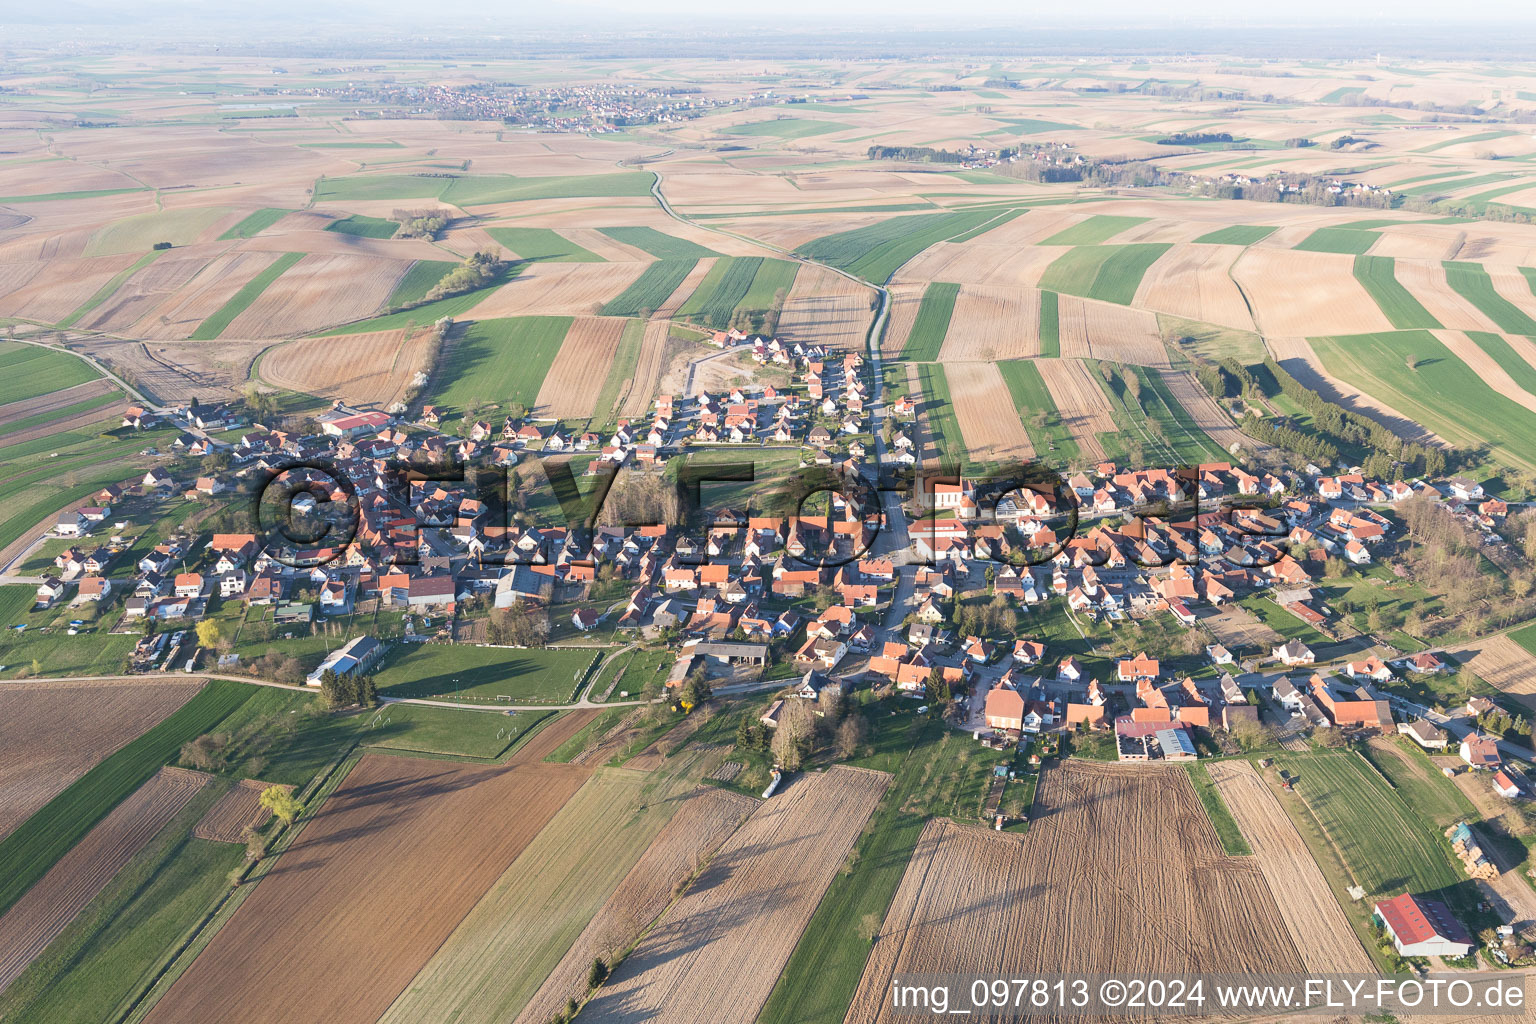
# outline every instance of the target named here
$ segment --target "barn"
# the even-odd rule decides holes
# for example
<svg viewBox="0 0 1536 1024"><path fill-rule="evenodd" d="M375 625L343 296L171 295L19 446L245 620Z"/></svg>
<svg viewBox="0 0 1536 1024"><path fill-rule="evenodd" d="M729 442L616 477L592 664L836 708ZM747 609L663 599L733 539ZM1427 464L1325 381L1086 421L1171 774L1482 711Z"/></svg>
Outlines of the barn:
<svg viewBox="0 0 1536 1024"><path fill-rule="evenodd" d="M1472 938L1463 925L1453 917L1449 909L1444 903L1406 893L1374 905L1374 920L1385 928L1401 956L1465 956L1475 947Z"/></svg>

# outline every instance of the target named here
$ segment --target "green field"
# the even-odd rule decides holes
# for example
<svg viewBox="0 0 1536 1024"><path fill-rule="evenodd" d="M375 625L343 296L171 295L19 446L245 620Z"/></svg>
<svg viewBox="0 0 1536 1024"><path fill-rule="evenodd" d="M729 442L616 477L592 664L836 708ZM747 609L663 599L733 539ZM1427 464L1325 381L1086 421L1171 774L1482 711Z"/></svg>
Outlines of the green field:
<svg viewBox="0 0 1536 1024"><path fill-rule="evenodd" d="M775 308L776 302L781 296L787 298L796 278L800 264L790 260L764 259L745 294L737 304L737 308L755 314L764 313Z"/></svg>
<svg viewBox="0 0 1536 1024"><path fill-rule="evenodd" d="M1364 93L1366 88L1355 86L1343 86L1333 90L1317 102L1324 103L1345 103L1349 100Z"/></svg>
<svg viewBox="0 0 1536 1024"><path fill-rule="evenodd" d="M1185 770L1226 853L1230 856L1249 856L1253 852L1217 791L1205 764L1185 764Z"/></svg>
<svg viewBox="0 0 1536 1024"><path fill-rule="evenodd" d="M1081 131L1083 126L1048 120L1029 118L1003 117L993 117L989 119L1010 125L1014 130L1009 134L1021 134L1025 135L1056 131Z"/></svg>
<svg viewBox="0 0 1536 1024"><path fill-rule="evenodd" d="M1047 358L1060 358L1060 342L1058 296L1056 292L1041 291L1040 356Z"/></svg>
<svg viewBox="0 0 1536 1024"><path fill-rule="evenodd" d="M516 177L509 175L409 175L404 174L354 175L321 179L315 191L315 201L437 199L460 206L469 206L538 199L648 195L655 175L647 170L591 175L549 177Z"/></svg>
<svg viewBox="0 0 1536 1024"><path fill-rule="evenodd" d="M1336 227L1317 228L1295 247L1296 250L1357 255L1366 253L1375 243L1379 235L1373 232Z"/></svg>
<svg viewBox="0 0 1536 1024"><path fill-rule="evenodd" d="M72 326L87 313L99 306L118 290L130 277L151 263L166 250L153 250L140 257L137 261L114 276L84 303L63 319L58 322L58 327L65 328Z"/></svg>
<svg viewBox="0 0 1536 1024"><path fill-rule="evenodd" d="M1491 278L1481 264L1446 260L1443 264L1449 285L1458 293L1471 302L1506 333L1531 336L1536 334L1536 321L1496 291Z"/></svg>
<svg viewBox="0 0 1536 1024"><path fill-rule="evenodd" d="M1232 225L1203 235L1195 239L1195 243L1212 244L1251 245L1267 237L1276 230L1275 226Z"/></svg>
<svg viewBox="0 0 1536 1024"><path fill-rule="evenodd" d="M550 262L606 262L603 258L548 228L509 227L492 227L485 229L492 238L513 252L518 260Z"/></svg>
<svg viewBox="0 0 1536 1024"><path fill-rule="evenodd" d="M1283 756L1276 759L1280 766L1299 776L1297 791L1359 884L1372 896L1395 895L1405 890L1425 895L1457 886L1467 880L1451 863L1449 844L1357 754L1321 753L1309 756Z"/></svg>
<svg viewBox="0 0 1536 1024"><path fill-rule="evenodd" d="M393 237L400 226L396 221L361 215L351 215L332 222L326 226L325 230L354 236L383 239Z"/></svg>
<svg viewBox="0 0 1536 1024"><path fill-rule="evenodd" d="M6 435L23 431L49 422L66 420L108 406L120 405L123 401L123 394L115 389L60 408L5 422L0 428L0 444ZM108 419L104 414L103 423Z"/></svg>
<svg viewBox="0 0 1536 1024"><path fill-rule="evenodd" d="M146 187L130 187L126 188L45 193L0 197L0 203L9 204L37 202L63 201L104 197L138 192L151 191Z"/></svg>
<svg viewBox="0 0 1536 1024"><path fill-rule="evenodd" d="M720 254L694 242L674 236L647 226L624 226L598 229L604 234L620 242L642 250L662 260L680 260L719 256Z"/></svg>
<svg viewBox="0 0 1536 1024"><path fill-rule="evenodd" d="M1001 362L997 364L1019 414L1039 458L1048 462L1063 463L1075 461L1079 454L1078 446L1065 426L1034 361L1022 359Z"/></svg>
<svg viewBox="0 0 1536 1024"><path fill-rule="evenodd" d="M1195 463L1225 460L1229 455L1195 424L1191 416L1172 395L1161 375L1155 370L1138 366L1126 367L1141 379L1142 386L1138 402L1150 421L1159 424L1161 437L1186 463Z"/></svg>
<svg viewBox="0 0 1536 1024"><path fill-rule="evenodd" d="M1531 394L1536 396L1536 368L1526 361L1509 343L1502 335L1487 332L1466 331L1466 335L1480 348L1496 361L1522 389Z"/></svg>
<svg viewBox="0 0 1536 1024"><path fill-rule="evenodd" d="M0 842L0 913L7 909L106 814L177 755L183 743L210 730L249 698L254 686L213 679L178 710L87 772Z"/></svg>
<svg viewBox="0 0 1536 1024"><path fill-rule="evenodd" d="M1390 322L1398 329L1440 329L1443 325L1427 311L1417 299L1396 280L1395 273L1395 259L1391 257L1358 255L1354 261L1353 274L1370 294Z"/></svg>
<svg viewBox="0 0 1536 1024"><path fill-rule="evenodd" d="M1513 130L1495 130L1469 135L1457 134L1450 138L1439 141L1412 151L1416 153L1425 153L1434 152L1452 146L1493 140L1510 136L1516 134Z"/></svg>
<svg viewBox="0 0 1536 1024"><path fill-rule="evenodd" d="M0 405L45 395L97 379L101 375L82 359L71 354L34 345L15 342L0 342Z"/></svg>
<svg viewBox="0 0 1536 1024"><path fill-rule="evenodd" d="M1029 211L1023 208L1011 209L989 222L971 230L955 236L949 240L956 243L969 241L1004 225Z"/></svg>
<svg viewBox="0 0 1536 1024"><path fill-rule="evenodd" d="M966 463L970 460L954 410L953 402L943 366L936 363L919 363L917 367L921 384L925 417L935 445L947 462Z"/></svg>
<svg viewBox="0 0 1536 1024"><path fill-rule="evenodd" d="M442 278L447 273L459 265L451 261L439 261L419 260L414 262L393 290L386 303L387 307L397 307L420 302Z"/></svg>
<svg viewBox="0 0 1536 1024"><path fill-rule="evenodd" d="M513 704L561 704L571 702L578 681L600 651L596 649L521 649L429 644L424 643L394 647L375 677L381 694L396 697L457 696L484 703L506 698Z"/></svg>
<svg viewBox="0 0 1536 1024"><path fill-rule="evenodd" d="M1171 247L1168 243L1139 243L1127 245L1081 245L1068 250L1047 267L1041 279L1041 288L1126 305L1131 303L1147 269Z"/></svg>
<svg viewBox="0 0 1536 1024"><path fill-rule="evenodd" d="M643 343L645 322L632 318L625 325L608 374L594 403L592 419L590 425L595 428L605 426L612 421L625 383L633 378Z"/></svg>
<svg viewBox="0 0 1536 1024"><path fill-rule="evenodd" d="M985 210L923 214L893 218L869 226L831 234L804 244L797 250L800 255L823 262L874 283L884 283L898 268L920 252L937 242L973 231L1001 216L997 210Z"/></svg>
<svg viewBox="0 0 1536 1024"><path fill-rule="evenodd" d="M244 285L220 309L203 321L191 335L189 341L214 340L279 277L302 259L304 253L290 252L281 255L270 265Z"/></svg>
<svg viewBox="0 0 1536 1024"><path fill-rule="evenodd" d="M294 211L276 208L262 208L249 215L221 235L219 240L224 241L252 237L275 224L285 216Z"/></svg>
<svg viewBox="0 0 1536 1024"><path fill-rule="evenodd" d="M402 751L493 759L499 757L519 739L555 712L526 711L509 716L499 712L461 710L395 703L385 705L366 715L356 737L362 746Z"/></svg>
<svg viewBox="0 0 1536 1024"><path fill-rule="evenodd" d="M477 289L397 312L331 328L324 332L324 336L338 336L428 325L444 317L457 319L470 310L515 274L515 270L511 274L506 271L498 273L494 279ZM400 293L416 270L415 265L397 287L396 294ZM431 273L425 270L412 286L414 290ZM438 266L437 261L421 261L418 265ZM420 294L425 295L436 281ZM447 264L451 268L459 264Z"/></svg>
<svg viewBox="0 0 1536 1024"><path fill-rule="evenodd" d="M1056 246L1089 246L1105 242L1122 232L1150 220L1144 217L1107 215L1092 215L1085 220L1052 235L1037 244Z"/></svg>
<svg viewBox="0 0 1536 1024"><path fill-rule="evenodd" d="M925 288L915 320L901 352L903 358L920 361L936 360L946 336L960 285L952 283L932 282Z"/></svg>
<svg viewBox="0 0 1536 1024"><path fill-rule="evenodd" d="M197 206L171 209L136 215L113 223L97 232L86 245L84 255L89 256L117 253L149 251L156 243L169 242L175 245L185 245L197 241L200 235L230 212L230 208Z"/></svg>
<svg viewBox="0 0 1536 1024"><path fill-rule="evenodd" d="M1426 817L1434 825L1441 828L1463 821L1475 821L1482 816L1453 780L1447 779L1423 751L1417 748L1407 738L1392 738L1381 741L1390 749L1383 750L1371 745L1361 748L1366 759L1386 776L1406 804Z"/></svg>
<svg viewBox="0 0 1536 1024"><path fill-rule="evenodd" d="M1452 442L1469 445L1488 444L1497 453L1521 466L1536 467L1536 414L1498 393L1427 331L1401 331L1310 340L1329 373L1347 380ZM1408 369L1407 358L1417 360L1416 369Z"/></svg>
<svg viewBox="0 0 1536 1024"><path fill-rule="evenodd" d="M1462 176L1454 180L1444 180L1451 172L1446 172L1435 177L1442 180L1430 181L1410 187L1394 189L1399 194L1426 197L1442 197L1446 192L1506 181L1517 175L1509 172L1495 172L1467 178ZM1455 172L1462 175L1466 172Z"/></svg>
<svg viewBox="0 0 1536 1024"><path fill-rule="evenodd" d="M783 139L798 139L848 130L852 130L852 126L838 122L796 118L781 118L773 120L758 122L726 129L726 134L738 136L765 137L773 137Z"/></svg>
<svg viewBox="0 0 1536 1024"><path fill-rule="evenodd" d="M733 315L739 303L744 299L764 261L761 257L725 258L716 260L699 285L678 310L678 317L696 322L713 330L724 330L730 326Z"/></svg>
<svg viewBox="0 0 1536 1024"><path fill-rule="evenodd" d="M661 307L694 268L697 259L674 259L658 261L647 266L643 273L618 296L606 304L600 312L605 316L637 316L650 313Z"/></svg>
<svg viewBox="0 0 1536 1024"><path fill-rule="evenodd" d="M471 322L446 350L443 367L437 376L445 383L433 396L437 402L460 410L480 401L502 405L516 403L532 409L544 378L560 349L573 318L569 316L537 316Z"/></svg>

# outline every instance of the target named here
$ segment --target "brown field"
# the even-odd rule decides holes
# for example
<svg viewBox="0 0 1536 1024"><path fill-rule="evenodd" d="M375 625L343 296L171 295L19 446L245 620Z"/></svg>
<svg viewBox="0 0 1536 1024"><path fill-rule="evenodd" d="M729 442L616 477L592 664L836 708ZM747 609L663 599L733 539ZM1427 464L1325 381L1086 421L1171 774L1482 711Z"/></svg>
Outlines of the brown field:
<svg viewBox="0 0 1536 1024"><path fill-rule="evenodd" d="M1249 450L1263 450L1269 447L1245 435L1236 427L1232 418L1187 371L1164 370L1160 373L1173 396L1188 413L1195 424L1223 448L1230 451L1233 444L1238 444Z"/></svg>
<svg viewBox="0 0 1536 1024"><path fill-rule="evenodd" d="M1392 325L1353 274L1353 256L1290 250L1254 246L1245 250L1232 266L1232 275L1252 306L1258 329L1268 336L1320 336L1353 334L1392 330Z"/></svg>
<svg viewBox="0 0 1536 1024"><path fill-rule="evenodd" d="M164 768L107 814L0 918L0 991L9 985L111 880L114 875L211 780L207 775L175 768Z"/></svg>
<svg viewBox="0 0 1536 1024"><path fill-rule="evenodd" d="M1039 355L1040 298L1038 292L1031 289L1002 288L962 284L959 290L950 322L940 353L940 360L946 363L965 360L1004 360Z"/></svg>
<svg viewBox="0 0 1536 1024"><path fill-rule="evenodd" d="M579 317L573 321L560 350L543 381L532 412L535 416L563 419L587 418L593 415L597 389L606 378L615 356L623 332L628 321L623 318Z"/></svg>
<svg viewBox="0 0 1536 1024"><path fill-rule="evenodd" d="M22 283L0 295L0 315L51 323L61 320L90 299L118 273L131 266L139 256L131 253L84 259L54 260L42 265L37 272L28 274Z"/></svg>
<svg viewBox="0 0 1536 1024"><path fill-rule="evenodd" d="M1352 385L1329 375L1304 337L1265 336L1265 345L1274 359L1302 384L1318 392L1321 396L1350 410L1374 419L1403 437L1425 443L1446 444L1443 440L1382 401L1361 391Z"/></svg>
<svg viewBox="0 0 1536 1024"><path fill-rule="evenodd" d="M1061 355L1067 358L1092 358L1162 368L1168 368L1168 356L1162 342L1155 314L1149 311L1062 294L1058 298L1058 318Z"/></svg>
<svg viewBox="0 0 1536 1024"><path fill-rule="evenodd" d="M893 284L888 289L890 296L890 306L881 349L887 358L898 356L906 343L921 303L923 286L911 284Z"/></svg>
<svg viewBox="0 0 1536 1024"><path fill-rule="evenodd" d="M223 334L231 338L262 338L299 335L369 316L381 307L410 264L402 260L388 260L356 255L325 255L309 254L278 278L230 324Z"/></svg>
<svg viewBox="0 0 1536 1024"><path fill-rule="evenodd" d="M1242 251L1240 247L1220 245L1176 245L1155 262L1144 275L1132 305L1196 320L1250 331L1254 329L1252 317L1240 292L1228 273L1232 264Z"/></svg>
<svg viewBox="0 0 1536 1024"><path fill-rule="evenodd" d="M272 784L252 779L243 779L229 789L214 803L193 828L192 834L197 838L226 843L243 843L245 830L258 828L270 818L270 812L260 804L260 795Z"/></svg>
<svg viewBox="0 0 1536 1024"><path fill-rule="evenodd" d="M519 746L507 760L507 764L532 764L540 762L581 729L602 711L599 707L565 712L548 722Z"/></svg>
<svg viewBox="0 0 1536 1024"><path fill-rule="evenodd" d="M60 682L7 683L0 691L0 839L11 833L25 819L114 751L152 727L191 698L201 687L199 681L126 683Z"/></svg>
<svg viewBox="0 0 1536 1024"><path fill-rule="evenodd" d="M1448 330L1430 332L1490 387L1508 399L1536 412L1536 396L1527 391L1512 379L1504 368L1475 342L1463 333Z"/></svg>
<svg viewBox="0 0 1536 1024"><path fill-rule="evenodd" d="M1032 212L966 243L939 243L923 251L902 267L893 279L898 282L921 283L933 281L953 281L982 286L1013 288L1037 288L1044 271L1060 255L1061 250L1049 247L1038 248L1025 244L1002 244L1000 236L1017 226L1033 223L1038 227L1043 221L1034 220L1041 211Z"/></svg>
<svg viewBox="0 0 1536 1024"><path fill-rule="evenodd" d="M291 1020L296 1006L308 1017L337 1024L373 1024L486 890L586 779L587 770L565 765L522 763L507 767L476 766L436 760L370 755L363 757L246 901L148 1015L146 1021L206 1024L223 1021L256 1024Z"/></svg>
<svg viewBox="0 0 1536 1024"><path fill-rule="evenodd" d="M24 400L0 405L0 428L9 423L65 408L73 404L88 400L113 389L114 385L104 377L75 386ZM92 415L102 415L99 411Z"/></svg>
<svg viewBox="0 0 1536 1024"><path fill-rule="evenodd" d="M276 260L278 254L265 252L233 252L215 259L182 291L142 317L132 328L134 334L145 338L178 340L188 338L206 318L220 309L240 288Z"/></svg>
<svg viewBox="0 0 1536 1024"><path fill-rule="evenodd" d="M551 973L513 1024L544 1024L562 1008L568 998L585 995L587 973L595 956L608 958L637 938L642 929L664 911L674 894L676 881L716 851L758 805L752 798L717 787L703 786L687 797Z"/></svg>
<svg viewBox="0 0 1536 1024"><path fill-rule="evenodd" d="M76 323L83 329L121 332L129 330L133 324L193 280L209 263L208 258L189 258L173 259L161 258L129 277L108 299Z"/></svg>
<svg viewBox="0 0 1536 1024"><path fill-rule="evenodd" d="M1446 328L1454 330L1474 330L1496 332L1500 329L1472 304L1449 286L1444 269L1440 263L1420 262L1399 259L1394 265L1394 274L1398 282L1418 299L1427 311Z"/></svg>
<svg viewBox="0 0 1536 1024"><path fill-rule="evenodd" d="M1372 973L1374 964L1364 950L1304 842L1271 792L1248 763L1239 760L1210 763L1209 773L1219 793L1248 843L1306 971Z"/></svg>
<svg viewBox="0 0 1536 1024"><path fill-rule="evenodd" d="M1104 458L1103 449L1097 438L1098 433L1117 431L1112 412L1112 408L1093 371L1079 359L1038 359L1036 364L1064 425L1071 433L1085 460L1096 462Z"/></svg>
<svg viewBox="0 0 1536 1024"><path fill-rule="evenodd" d="M867 287L817 266L801 265L778 322L778 334L787 340L817 343L832 349L863 351L867 332L874 315L871 307L872 291Z"/></svg>
<svg viewBox="0 0 1536 1024"><path fill-rule="evenodd" d="M118 373L140 390L163 403L187 401L194 397L216 399L234 397L249 379L252 363L271 343L266 341L161 342L138 343L122 340L88 337L85 341L71 342L71 348L91 355Z"/></svg>
<svg viewBox="0 0 1536 1024"><path fill-rule="evenodd" d="M1459 231L1449 233L1428 228L1416 230L1394 228L1380 233L1378 241L1369 249L1372 255L1388 256L1403 260L1416 260L1433 261L1436 267L1441 260L1454 259L1463 237ZM1400 279L1402 264L1398 263Z"/></svg>
<svg viewBox="0 0 1536 1024"><path fill-rule="evenodd" d="M277 387L342 400L355 405L374 405L384 409L403 398L418 371L424 370L431 340L431 331L418 329L409 339L403 329L388 331L296 340L276 347L261 360L260 377Z"/></svg>
<svg viewBox="0 0 1536 1024"><path fill-rule="evenodd" d="M649 1021L653 1024L693 1024L704 1019L716 1024L754 1021L809 919L890 781L887 774L836 766L823 774L799 776L786 789L763 804L719 851L689 891L646 936L584 1010L584 1017L594 1021Z"/></svg>
<svg viewBox="0 0 1536 1024"><path fill-rule="evenodd" d="M905 431L913 442L913 452L919 465L937 464L940 454L933 441L933 434L928 424L926 413L927 401L924 395L917 365L909 362L906 367L907 393L913 399L915 410L914 418L907 424Z"/></svg>
<svg viewBox="0 0 1536 1024"><path fill-rule="evenodd" d="M887 1004L891 978L917 972L955 972L981 976L1022 977L1056 972L1157 974L1301 971L1302 963L1262 875L1252 861L1227 857L1184 771L1178 767L1087 764L1071 761L1047 769L1041 778L1029 832L1022 837L933 820L926 827L891 906L846 1020L853 1022L896 1020ZM1045 1016L1016 1016L1012 1020L1052 1020ZM973 1015L969 1019L1006 1019Z"/></svg>
<svg viewBox="0 0 1536 1024"><path fill-rule="evenodd" d="M656 309L652 316L653 319L670 319L695 291L717 261L713 258L703 258L698 260L694 266L680 283L671 295Z"/></svg>
<svg viewBox="0 0 1536 1024"><path fill-rule="evenodd" d="M537 314L595 314L602 305L617 297L645 271L646 263L556 263L535 263L479 303L473 311L477 320Z"/></svg>
<svg viewBox="0 0 1536 1024"><path fill-rule="evenodd" d="M1220 608L1206 606L1198 613L1201 624L1208 628L1217 642L1225 646L1236 655L1251 654L1269 650L1272 645L1283 641L1281 635L1258 619L1250 612L1234 603Z"/></svg>
<svg viewBox="0 0 1536 1024"><path fill-rule="evenodd" d="M996 364L989 362L946 362L944 369L956 415L970 458L981 461L1020 460L1032 458L1035 453L1010 392Z"/></svg>
<svg viewBox="0 0 1536 1024"><path fill-rule="evenodd" d="M1496 265L1490 264L1486 268L1497 292L1508 301L1522 310L1529 316L1536 317L1536 296L1527 280L1517 267L1510 265Z"/></svg>
<svg viewBox="0 0 1536 1024"><path fill-rule="evenodd" d="M1447 649L1460 661L1468 658L1472 671L1489 683L1529 708L1536 709L1536 663L1531 654L1507 636L1501 635Z"/></svg>
<svg viewBox="0 0 1536 1024"><path fill-rule="evenodd" d="M619 410L620 417L643 418L650 410L661 379L664 359L668 346L670 322L657 319L647 323L634 375L624 390Z"/></svg>

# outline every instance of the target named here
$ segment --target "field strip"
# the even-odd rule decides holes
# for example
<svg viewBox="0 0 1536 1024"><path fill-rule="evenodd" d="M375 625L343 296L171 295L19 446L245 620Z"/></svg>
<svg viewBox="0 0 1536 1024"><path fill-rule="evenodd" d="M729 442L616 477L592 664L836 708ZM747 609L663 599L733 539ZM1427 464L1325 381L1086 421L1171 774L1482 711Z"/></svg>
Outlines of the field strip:
<svg viewBox="0 0 1536 1024"><path fill-rule="evenodd" d="M586 1006L583 1019L612 1022L642 1019L655 1024L748 1024L755 1020L806 924L890 781L888 774L838 766L823 773L798 775L783 792L763 803L723 847L693 885L648 934Z"/></svg>
<svg viewBox="0 0 1536 1024"><path fill-rule="evenodd" d="M1446 330L1430 332L1470 369L1490 387L1503 396L1531 411L1536 412L1536 396L1522 388L1496 360L1464 333Z"/></svg>
<svg viewBox="0 0 1536 1024"><path fill-rule="evenodd" d="M1536 709L1536 658L1507 635L1500 635L1446 649L1460 661L1464 660L1478 676L1531 709Z"/></svg>
<svg viewBox="0 0 1536 1024"><path fill-rule="evenodd" d="M992 362L947 362L945 368L957 419L970 458L977 461L1020 460L1034 458L1035 451L997 364Z"/></svg>
<svg viewBox="0 0 1536 1024"><path fill-rule="evenodd" d="M108 883L116 873L210 781L209 775L165 767L100 821L0 918L0 991L7 987Z"/></svg>
<svg viewBox="0 0 1536 1024"><path fill-rule="evenodd" d="M1071 434L1085 459L1094 462L1103 461L1105 454L1097 438L1098 433L1114 433L1117 429L1111 407L1103 390L1093 378L1093 372L1079 359L1038 359L1036 364L1064 426Z"/></svg>
<svg viewBox="0 0 1536 1024"><path fill-rule="evenodd" d="M1363 949L1320 870L1293 824L1249 764L1231 760L1210 763L1209 775L1249 844L1307 971L1371 973L1374 964Z"/></svg>
<svg viewBox="0 0 1536 1024"><path fill-rule="evenodd" d="M644 418L651 408L657 387L660 381L671 327L669 320L654 319L646 323L643 340L636 368L620 405L619 413L620 417Z"/></svg>
<svg viewBox="0 0 1536 1024"><path fill-rule="evenodd" d="M1446 446L1446 441L1379 399L1369 395L1347 382L1331 376L1305 338L1266 335L1264 339L1266 347L1274 359L1303 385L1319 393L1324 399L1376 420L1405 439Z"/></svg>
<svg viewBox="0 0 1536 1024"><path fill-rule="evenodd" d="M594 382L605 381L618 349L627 320L622 318L577 317L573 323L540 387L533 409L536 416L560 419L586 419L595 414L594 404L598 396Z"/></svg>
<svg viewBox="0 0 1536 1024"><path fill-rule="evenodd" d="M961 285L938 358L946 363L963 360L1005 360L1039 355L1040 293L1032 289L1000 288L966 284Z"/></svg>
<svg viewBox="0 0 1536 1024"><path fill-rule="evenodd" d="M226 843L243 843L245 830L259 828L270 816L270 812L260 804L260 795L272 785L255 779L242 779L223 794L193 827L192 834L197 838Z"/></svg>

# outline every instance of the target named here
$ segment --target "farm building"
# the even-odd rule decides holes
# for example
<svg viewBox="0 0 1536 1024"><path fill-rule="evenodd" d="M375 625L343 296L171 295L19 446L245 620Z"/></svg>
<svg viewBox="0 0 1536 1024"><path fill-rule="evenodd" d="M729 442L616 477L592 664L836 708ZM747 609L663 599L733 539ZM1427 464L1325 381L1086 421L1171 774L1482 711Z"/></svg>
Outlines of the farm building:
<svg viewBox="0 0 1536 1024"><path fill-rule="evenodd" d="M693 647L693 653L703 657L721 667L746 665L755 666L765 666L767 657L767 648L766 644L742 643L699 643Z"/></svg>
<svg viewBox="0 0 1536 1024"><path fill-rule="evenodd" d="M1192 761L1198 758L1193 741L1186 726L1180 722L1158 721L1137 722L1127 715L1115 719L1115 728L1119 761L1146 761L1156 759L1175 761Z"/></svg>
<svg viewBox="0 0 1536 1024"><path fill-rule="evenodd" d="M1464 956L1472 951L1474 944L1471 936L1443 903L1405 893L1392 899L1374 904L1374 919L1384 927L1393 940L1396 950L1403 956Z"/></svg>
<svg viewBox="0 0 1536 1024"><path fill-rule="evenodd" d="M323 423L322 430L327 435L338 437L347 437L376 432L389 425L391 419L386 413L374 411L340 417Z"/></svg>
<svg viewBox="0 0 1536 1024"><path fill-rule="evenodd" d="M307 678L306 683L311 686L319 686L326 671L330 670L340 677L363 673L377 663L385 648L380 641L366 635L355 638L336 651L329 654Z"/></svg>

